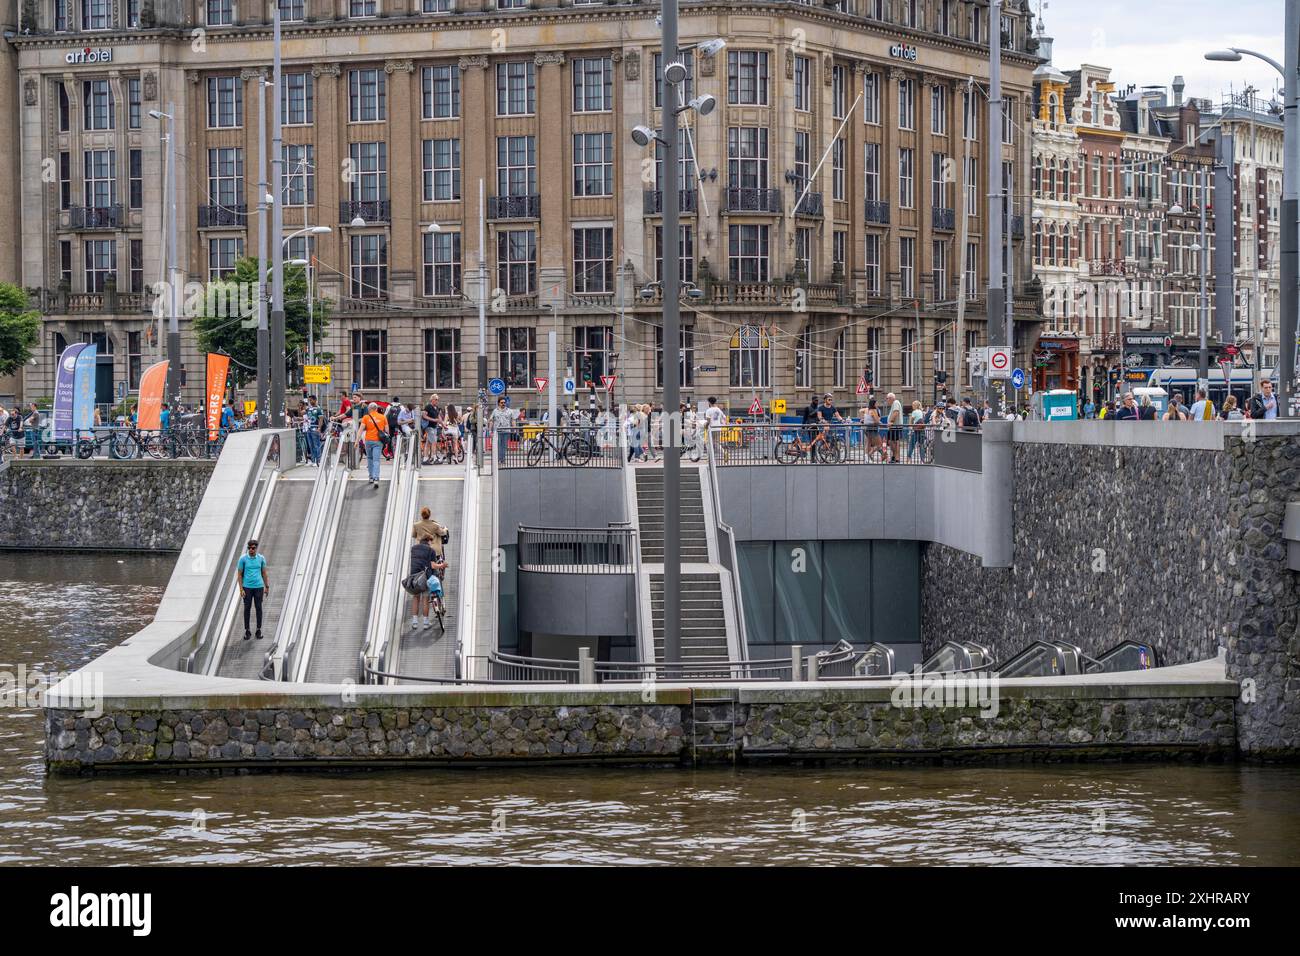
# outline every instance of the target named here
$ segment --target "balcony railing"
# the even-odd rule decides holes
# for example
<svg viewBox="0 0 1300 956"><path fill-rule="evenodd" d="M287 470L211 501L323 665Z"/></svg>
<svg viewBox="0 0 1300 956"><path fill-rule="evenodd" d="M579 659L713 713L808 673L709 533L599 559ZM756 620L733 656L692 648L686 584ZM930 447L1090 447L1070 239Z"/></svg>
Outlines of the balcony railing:
<svg viewBox="0 0 1300 956"><path fill-rule="evenodd" d="M824 216L824 209L823 194L819 192L809 192L800 199L794 212L798 216L820 218ZM795 194L797 198L802 189Z"/></svg>
<svg viewBox="0 0 1300 956"><path fill-rule="evenodd" d="M119 204L104 207L92 206L74 206L69 209L70 224L71 228L84 230L93 229L116 229L121 227L123 220L123 207Z"/></svg>
<svg viewBox="0 0 1300 956"><path fill-rule="evenodd" d="M1091 336L1091 350L1094 352L1119 352L1121 345L1121 336L1117 333L1109 332L1107 333L1096 333Z"/></svg>
<svg viewBox="0 0 1300 956"><path fill-rule="evenodd" d="M487 219L536 219L540 217L540 195L535 193L530 195L489 197L487 201Z"/></svg>
<svg viewBox="0 0 1300 956"><path fill-rule="evenodd" d="M952 231L955 227L955 212L953 208L932 207L932 227L936 230Z"/></svg>
<svg viewBox="0 0 1300 956"><path fill-rule="evenodd" d="M247 222L246 204L232 204L226 205L215 204L198 206L198 224L199 228L218 227L238 227L245 226Z"/></svg>
<svg viewBox="0 0 1300 956"><path fill-rule="evenodd" d="M391 202L387 200L363 201L342 200L339 204L339 218L340 224L349 224L359 216L367 224L386 223L390 221Z"/></svg>
<svg viewBox="0 0 1300 956"><path fill-rule="evenodd" d="M783 211L780 189L741 187L728 187L725 191L724 212L753 212L778 214Z"/></svg>
<svg viewBox="0 0 1300 956"><path fill-rule="evenodd" d="M54 289L37 288L31 290L30 299L34 307L46 315L88 314L103 315L146 313L151 310L154 297L151 293L123 292L106 291L102 292L71 292Z"/></svg>
<svg viewBox="0 0 1300 956"><path fill-rule="evenodd" d="M635 570L636 531L630 528L582 529L546 529L521 526L518 531L519 571L592 574L599 573L631 573Z"/></svg>
<svg viewBox="0 0 1300 956"><path fill-rule="evenodd" d="M661 190L646 190L643 194L643 214L648 215L658 215L663 213L663 194ZM679 213L695 213L697 208L697 191L692 189L683 189L678 192L679 202Z"/></svg>
<svg viewBox="0 0 1300 956"><path fill-rule="evenodd" d="M890 211L889 202L885 200L869 200L864 200L864 219L867 224L888 224L890 220Z"/></svg>

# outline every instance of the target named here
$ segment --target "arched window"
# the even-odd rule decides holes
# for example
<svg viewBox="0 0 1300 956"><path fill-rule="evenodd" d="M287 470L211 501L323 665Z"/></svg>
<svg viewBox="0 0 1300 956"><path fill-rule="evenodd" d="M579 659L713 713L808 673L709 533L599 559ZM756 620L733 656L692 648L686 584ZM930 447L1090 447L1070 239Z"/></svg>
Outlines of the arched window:
<svg viewBox="0 0 1300 956"><path fill-rule="evenodd" d="M1043 265L1042 258L1042 227L1040 223L1034 222L1033 226L1032 247L1032 255L1034 263L1039 266Z"/></svg>
<svg viewBox="0 0 1300 956"><path fill-rule="evenodd" d="M1056 256L1056 228L1054 223L1047 226L1047 236L1046 265L1053 266L1057 265Z"/></svg>
<svg viewBox="0 0 1300 956"><path fill-rule="evenodd" d="M1061 175L1061 199L1068 202L1072 200L1071 187L1071 163L1069 159L1065 159L1062 164Z"/></svg>
<svg viewBox="0 0 1300 956"><path fill-rule="evenodd" d="M1056 175L1057 169L1055 157L1051 157L1048 161L1047 168L1046 198L1056 200L1056 183L1057 179Z"/></svg>
<svg viewBox="0 0 1300 956"><path fill-rule="evenodd" d="M1073 258L1071 246L1071 232L1069 224L1063 224L1061 232L1061 256L1062 264L1068 268L1073 265Z"/></svg>
<svg viewBox="0 0 1300 956"><path fill-rule="evenodd" d="M730 337L730 387L745 388L769 388L770 354L770 340L766 329L761 326L743 325Z"/></svg>

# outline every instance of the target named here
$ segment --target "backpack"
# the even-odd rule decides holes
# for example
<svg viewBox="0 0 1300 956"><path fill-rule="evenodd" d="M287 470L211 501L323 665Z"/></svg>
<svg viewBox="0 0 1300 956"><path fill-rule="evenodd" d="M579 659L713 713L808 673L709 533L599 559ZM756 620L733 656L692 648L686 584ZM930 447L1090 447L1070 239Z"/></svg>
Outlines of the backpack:
<svg viewBox="0 0 1300 956"><path fill-rule="evenodd" d="M979 416L971 408L963 408L961 418L961 427L974 429L979 428L980 424Z"/></svg>

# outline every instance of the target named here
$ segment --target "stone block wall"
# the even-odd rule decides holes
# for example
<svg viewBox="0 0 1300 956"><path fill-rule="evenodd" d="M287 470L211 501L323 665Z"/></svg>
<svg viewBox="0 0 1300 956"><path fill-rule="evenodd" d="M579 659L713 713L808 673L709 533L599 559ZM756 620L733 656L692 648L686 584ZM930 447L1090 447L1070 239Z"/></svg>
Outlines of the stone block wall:
<svg viewBox="0 0 1300 956"><path fill-rule="evenodd" d="M180 551L208 484L215 463L210 461L78 461L64 458L50 461L15 461L0 469L0 513L6 517L0 524L0 548Z"/></svg>

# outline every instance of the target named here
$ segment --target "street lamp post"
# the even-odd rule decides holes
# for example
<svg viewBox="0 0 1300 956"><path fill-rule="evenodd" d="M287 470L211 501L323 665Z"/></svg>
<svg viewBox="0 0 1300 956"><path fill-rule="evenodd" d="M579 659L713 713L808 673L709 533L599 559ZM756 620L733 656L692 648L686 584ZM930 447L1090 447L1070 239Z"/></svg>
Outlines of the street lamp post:
<svg viewBox="0 0 1300 956"><path fill-rule="evenodd" d="M1264 61L1281 73L1284 82L1283 189L1280 231L1279 367L1278 372L1279 398L1279 416L1291 416L1296 392L1295 374L1296 370L1297 312L1300 306L1300 214L1300 115L1297 111L1300 101L1300 0L1286 0L1284 18L1284 65L1263 53L1236 47L1205 53L1206 60L1237 63L1244 56L1251 56Z"/></svg>
<svg viewBox="0 0 1300 956"><path fill-rule="evenodd" d="M286 373L283 256L283 243L277 242L273 247L272 298L270 324L271 379L270 384L270 425L277 428L284 427ZM273 189L272 194L272 229L277 238L283 232L283 179L281 92L281 28L279 8L277 4L273 10L273 67L272 74L273 100L272 153L271 160Z"/></svg>
<svg viewBox="0 0 1300 956"><path fill-rule="evenodd" d="M312 260L314 255L309 246L307 258L303 260L294 260L292 264L300 264L305 263L307 270L307 297L308 319L308 360L306 364L315 364L314 337L314 316L311 278L312 274ZM307 226L284 237L282 241L282 248L287 248L289 242L293 239L303 235L315 236L332 233L332 228L328 226Z"/></svg>
<svg viewBox="0 0 1300 956"><path fill-rule="evenodd" d="M166 181L164 202L167 222L166 246L168 309L167 355L168 367L166 386L167 401L176 403L180 395L181 367L181 347L179 325L181 286L180 277L182 273L177 257L177 204L176 183L177 177L175 139L176 135L174 106L169 102L167 112L150 111L150 116L160 122L167 121Z"/></svg>
<svg viewBox="0 0 1300 956"><path fill-rule="evenodd" d="M988 287L986 302L986 337L989 346L1012 345L1004 321L1005 293L1003 281L1003 264L1004 248L1002 199L1005 189L1002 179L1001 145L1002 109L1001 62L1001 0L991 0L989 14L989 69L990 73L987 129L986 134L988 197L987 229ZM992 374L986 376L986 398L992 404L995 395Z"/></svg>

